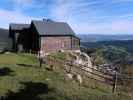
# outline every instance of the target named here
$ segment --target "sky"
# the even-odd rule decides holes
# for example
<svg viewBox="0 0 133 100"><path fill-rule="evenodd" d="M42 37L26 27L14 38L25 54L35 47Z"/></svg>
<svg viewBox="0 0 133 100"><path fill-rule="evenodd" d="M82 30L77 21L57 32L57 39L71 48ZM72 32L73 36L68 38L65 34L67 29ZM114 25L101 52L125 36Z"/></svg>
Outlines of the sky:
<svg viewBox="0 0 133 100"><path fill-rule="evenodd" d="M55 21L66 22L71 26L75 33L80 34L133 34L133 0L0 0L0 27L3 28L7 28L8 30L9 24L10 23L30 23L32 19L33 20L42 20L43 18L50 19Z"/></svg>

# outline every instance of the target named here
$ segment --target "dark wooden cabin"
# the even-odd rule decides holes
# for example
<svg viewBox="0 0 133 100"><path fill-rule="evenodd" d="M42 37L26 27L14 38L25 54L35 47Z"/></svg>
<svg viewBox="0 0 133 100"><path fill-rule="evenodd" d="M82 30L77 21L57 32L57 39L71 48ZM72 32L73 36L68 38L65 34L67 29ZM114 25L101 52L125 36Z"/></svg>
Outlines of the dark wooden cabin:
<svg viewBox="0 0 133 100"><path fill-rule="evenodd" d="M31 45L30 34L29 30L30 32L29 28L30 30L30 24L10 24L9 29L9 36L12 40L12 47L13 51L16 51L14 52L19 51L27 51L31 49Z"/></svg>
<svg viewBox="0 0 133 100"><path fill-rule="evenodd" d="M25 25L27 24L21 25L24 27L19 29L19 30L12 28L12 23L10 26L10 34L13 40L13 48L16 52L18 49L19 45L17 44L21 44L23 46L20 46L22 48L23 47L23 50L26 51L32 51L37 52L41 50L42 50L47 53L49 52L53 52L61 50L79 50L80 48L80 40L79 38L75 36L75 34L71 28L67 23L61 22L56 22L49 20L45 20L41 21L33 21L32 20L31 25ZM20 35L17 35L18 34Z"/></svg>

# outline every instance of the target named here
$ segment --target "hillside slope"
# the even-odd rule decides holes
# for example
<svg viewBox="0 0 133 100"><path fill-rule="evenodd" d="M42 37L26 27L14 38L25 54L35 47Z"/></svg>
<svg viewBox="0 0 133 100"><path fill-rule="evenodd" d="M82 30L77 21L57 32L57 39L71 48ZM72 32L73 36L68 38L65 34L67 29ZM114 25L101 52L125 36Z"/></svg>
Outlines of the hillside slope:
<svg viewBox="0 0 133 100"><path fill-rule="evenodd" d="M58 64L59 59L61 61L66 59L67 55L62 53L54 54L50 56L57 60L57 61L58 65L56 69L52 71L47 70L47 66L44 64L40 69L38 61L34 55L28 54L14 54L10 53L8 54L4 54L0 55L0 94L1 100L132 100L131 96L126 96L126 93L112 94L111 91L111 87L105 84L99 83L97 81L90 79L86 85L83 85L79 86L77 82L73 80L66 79L65 73L60 65L64 65L59 63Z"/></svg>

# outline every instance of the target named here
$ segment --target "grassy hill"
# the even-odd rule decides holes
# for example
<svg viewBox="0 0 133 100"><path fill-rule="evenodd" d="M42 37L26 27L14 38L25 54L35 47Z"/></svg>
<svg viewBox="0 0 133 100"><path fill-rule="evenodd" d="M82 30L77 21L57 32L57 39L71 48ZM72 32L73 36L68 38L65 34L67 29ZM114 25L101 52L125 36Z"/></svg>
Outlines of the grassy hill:
<svg viewBox="0 0 133 100"><path fill-rule="evenodd" d="M65 71L64 73L60 64L58 64L57 69L53 71L50 71L45 68L48 67L44 64L42 68L39 67L39 63L37 59L34 55L28 54L15 54L11 53L9 54L1 54L0 57L0 100L132 100L132 97L123 92L121 94L120 92L116 94L111 93L111 87L105 84L99 83L97 81L93 80L88 80L86 85L84 84L80 87L77 82L73 80L69 80L65 79ZM55 54L52 54L51 57L52 57L56 60L61 60L61 61L66 59L67 55L63 53L59 53Z"/></svg>

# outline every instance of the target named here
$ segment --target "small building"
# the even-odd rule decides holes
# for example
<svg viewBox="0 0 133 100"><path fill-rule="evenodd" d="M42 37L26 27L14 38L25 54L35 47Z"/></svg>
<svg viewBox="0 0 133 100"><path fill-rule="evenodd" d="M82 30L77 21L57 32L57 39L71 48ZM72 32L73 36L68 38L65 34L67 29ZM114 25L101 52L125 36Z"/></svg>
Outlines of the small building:
<svg viewBox="0 0 133 100"><path fill-rule="evenodd" d="M33 52L37 52L41 50L42 50L47 53L49 52L53 52L61 50L79 50L80 48L80 40L79 38L75 36L75 34L71 28L67 23L63 22L56 22L49 20L38 21L34 20L35 21L32 21L30 25L28 24L10 24L9 30L10 34L10 36L12 39L13 43L13 47L14 51L20 51L22 50L27 52L31 51Z"/></svg>
<svg viewBox="0 0 133 100"><path fill-rule="evenodd" d="M30 43L29 39L31 38L29 34L30 29L29 31L30 25L31 24L21 24L11 23L9 27L9 36L12 40L12 50L16 52L17 51L23 51L23 50L27 51L31 48L29 44L30 44L29 41Z"/></svg>

